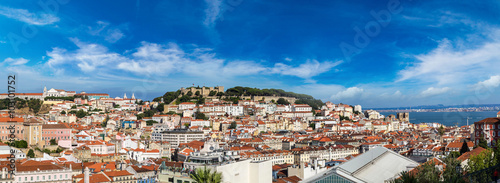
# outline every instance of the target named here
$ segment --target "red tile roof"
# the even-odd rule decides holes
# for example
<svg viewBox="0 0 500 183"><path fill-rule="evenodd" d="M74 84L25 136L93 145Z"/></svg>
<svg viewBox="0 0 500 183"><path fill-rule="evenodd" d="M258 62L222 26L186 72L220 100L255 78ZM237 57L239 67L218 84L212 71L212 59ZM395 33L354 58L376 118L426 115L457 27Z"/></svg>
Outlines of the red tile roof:
<svg viewBox="0 0 500 183"><path fill-rule="evenodd" d="M116 171L104 172L104 175L105 173L108 177L113 178L111 177L125 176L134 175L125 170L119 170L121 171Z"/></svg>
<svg viewBox="0 0 500 183"><path fill-rule="evenodd" d="M457 159L461 161L462 162L468 159L472 156L478 155L480 153L486 150L487 149L485 149L481 147L477 147L471 151L465 153L458 157Z"/></svg>
<svg viewBox="0 0 500 183"><path fill-rule="evenodd" d="M106 175L102 174L94 174L89 177L89 182L92 183L106 182L110 182L113 180L109 178ZM84 183L84 179L82 179L77 183Z"/></svg>

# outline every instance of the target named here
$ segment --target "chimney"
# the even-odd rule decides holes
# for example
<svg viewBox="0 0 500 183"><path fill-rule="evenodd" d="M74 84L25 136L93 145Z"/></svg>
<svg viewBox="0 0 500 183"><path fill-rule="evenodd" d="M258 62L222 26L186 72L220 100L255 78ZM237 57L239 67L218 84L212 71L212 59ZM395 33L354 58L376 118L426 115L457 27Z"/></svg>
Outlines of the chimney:
<svg viewBox="0 0 500 183"><path fill-rule="evenodd" d="M90 181L89 180L90 172L88 168L88 167L85 168L84 177L84 183L89 183Z"/></svg>

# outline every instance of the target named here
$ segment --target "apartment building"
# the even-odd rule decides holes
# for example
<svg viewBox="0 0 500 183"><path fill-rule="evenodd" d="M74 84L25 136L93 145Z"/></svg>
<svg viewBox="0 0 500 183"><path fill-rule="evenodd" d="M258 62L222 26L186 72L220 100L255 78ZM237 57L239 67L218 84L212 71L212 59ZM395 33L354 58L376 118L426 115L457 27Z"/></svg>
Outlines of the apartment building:
<svg viewBox="0 0 500 183"><path fill-rule="evenodd" d="M152 140L157 141L164 141L169 142L172 146L177 147L182 143L187 143L196 140L200 140L204 139L204 135L203 131L195 131L184 129L176 129L172 130L168 130L160 132L153 132L152 135Z"/></svg>

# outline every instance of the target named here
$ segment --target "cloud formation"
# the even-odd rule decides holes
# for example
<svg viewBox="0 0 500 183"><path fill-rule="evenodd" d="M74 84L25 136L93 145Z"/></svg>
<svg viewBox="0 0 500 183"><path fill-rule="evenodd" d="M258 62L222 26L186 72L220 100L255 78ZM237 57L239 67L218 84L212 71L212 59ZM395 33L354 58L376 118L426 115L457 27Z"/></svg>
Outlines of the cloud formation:
<svg viewBox="0 0 500 183"><path fill-rule="evenodd" d="M416 62L411 66L404 69L399 72L400 78L396 81L403 81L410 80L434 82L439 85L462 83L467 82L471 82L471 80L487 73L495 73L497 69L494 66L500 65L500 40L494 36L498 36L500 32L499 30L492 30L493 32L489 37L494 38L475 47L469 46L464 48L458 43L453 44L449 39L444 39L440 42L438 47L428 53L415 56Z"/></svg>
<svg viewBox="0 0 500 183"><path fill-rule="evenodd" d="M273 73L278 73L284 75L296 76L305 79L310 79L310 78L331 70L333 67L337 66L343 62L341 61L332 62L330 61L326 61L321 63L316 60L308 60L304 63L303 63L296 67L282 63L276 63L274 67L271 71Z"/></svg>
<svg viewBox="0 0 500 183"><path fill-rule="evenodd" d="M473 85L474 88L483 88L481 87L488 88L495 88L499 86L500 86L500 75L493 75L495 76L491 76L489 79L482 81L481 81Z"/></svg>
<svg viewBox="0 0 500 183"><path fill-rule="evenodd" d="M12 65L23 65L29 62L29 60L22 58L12 58L8 57L10 58L6 58L3 63L3 64Z"/></svg>
<svg viewBox="0 0 500 183"><path fill-rule="evenodd" d="M54 15L46 13L32 13L25 9L19 9L11 8L3 6L0 6L0 14L12 19L13 19L30 24L35 25L41 25L39 26L52 24L59 21L60 19Z"/></svg>
<svg viewBox="0 0 500 183"><path fill-rule="evenodd" d="M128 59L117 53L110 52L107 47L97 44L91 44L83 42L75 38L71 38L71 40L78 48L77 50L71 51L61 48L53 48L52 51L47 52L47 56L51 58L46 63L50 68L57 69L62 69L61 65L76 65L79 69L85 73L93 72L96 68L106 66L111 66L111 64L115 64L118 62L122 62Z"/></svg>
<svg viewBox="0 0 500 183"><path fill-rule="evenodd" d="M448 92L452 89L448 87L438 88L430 87L420 93L420 96L423 97L430 97L443 94Z"/></svg>
<svg viewBox="0 0 500 183"><path fill-rule="evenodd" d="M331 97L331 98L336 100L349 99L357 97L360 97L364 90L363 88L354 87L350 87L343 91L341 91Z"/></svg>
<svg viewBox="0 0 500 183"><path fill-rule="evenodd" d="M88 29L89 34L90 34L94 36L98 36L103 37L106 41L110 43L114 43L125 37L125 35L121 29L117 27L111 26L109 22L101 21L97 21L96 23L97 25L93 27L89 26Z"/></svg>
<svg viewBox="0 0 500 183"><path fill-rule="evenodd" d="M222 0L205 0L206 4L207 2L207 7L205 10L205 18L203 22L204 25L211 28L215 26L216 22L222 14L223 13L222 6Z"/></svg>
<svg viewBox="0 0 500 183"><path fill-rule="evenodd" d="M137 75L149 75L166 76L176 73L181 73L193 76L214 77L230 77L254 75L258 74L263 75L276 74L280 75L293 76L305 79L309 79L322 73L328 72L334 67L342 63L341 61L333 62L328 61L322 62L314 60L309 60L297 66L293 66L281 63L276 64L273 66L268 66L264 63L257 62L250 60L230 60L217 57L215 53L210 49L206 48L184 49L175 43L161 44L147 42L143 41L139 47L128 55L121 54L113 52L103 45L92 43L86 43L72 37L72 42L79 48L72 51L57 47L46 53L49 58L47 65L51 68L56 70L64 65L76 65L79 69L85 73L93 72L98 69L111 70L116 69L133 73Z"/></svg>

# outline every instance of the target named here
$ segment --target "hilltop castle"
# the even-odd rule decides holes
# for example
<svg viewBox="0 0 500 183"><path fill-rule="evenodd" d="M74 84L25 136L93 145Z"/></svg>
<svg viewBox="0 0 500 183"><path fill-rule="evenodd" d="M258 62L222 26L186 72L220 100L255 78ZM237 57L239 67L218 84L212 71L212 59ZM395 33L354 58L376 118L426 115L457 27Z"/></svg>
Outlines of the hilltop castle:
<svg viewBox="0 0 500 183"><path fill-rule="evenodd" d="M183 87L180 89L182 94L185 94L191 91L193 95L197 92L199 92L201 96L207 96L209 95L211 91L216 91L217 93L220 92L224 92L224 86L208 87L202 86L204 87L194 87L195 86L186 88Z"/></svg>

